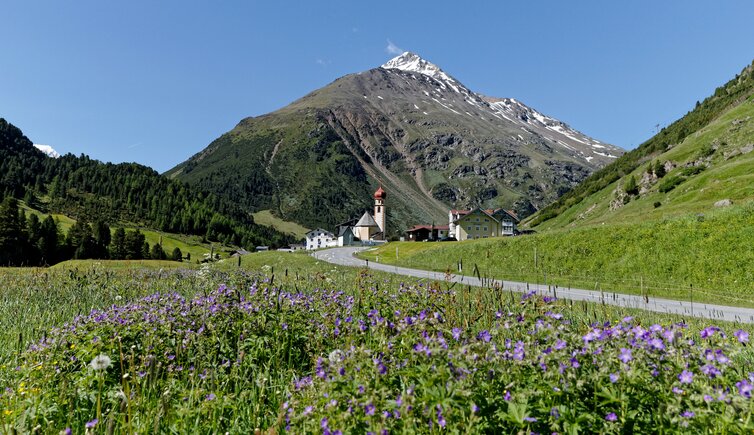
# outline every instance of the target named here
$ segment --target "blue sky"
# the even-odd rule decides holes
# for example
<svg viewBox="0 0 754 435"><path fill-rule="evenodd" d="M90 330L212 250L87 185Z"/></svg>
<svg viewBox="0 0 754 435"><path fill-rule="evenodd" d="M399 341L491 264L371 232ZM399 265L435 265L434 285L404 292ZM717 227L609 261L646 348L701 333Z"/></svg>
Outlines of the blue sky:
<svg viewBox="0 0 754 435"><path fill-rule="evenodd" d="M666 125L678 118L753 61L754 1L604 1L458 2L430 1L231 2L151 1L108 2L6 1L2 7L0 66L0 115L23 130L33 142L51 145L60 152L83 153L107 162L137 161L163 172L200 150L245 117L266 114L343 75L379 66L393 56L387 45L416 52L478 92L495 97L513 97L596 138L630 149L652 136L655 124Z"/></svg>

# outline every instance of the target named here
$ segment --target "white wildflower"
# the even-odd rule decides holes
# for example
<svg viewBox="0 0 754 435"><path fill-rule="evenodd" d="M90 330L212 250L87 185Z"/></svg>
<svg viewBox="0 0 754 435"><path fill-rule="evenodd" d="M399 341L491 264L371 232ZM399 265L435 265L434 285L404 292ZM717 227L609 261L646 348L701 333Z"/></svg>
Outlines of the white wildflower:
<svg viewBox="0 0 754 435"><path fill-rule="evenodd" d="M328 358L331 363L336 363L341 361L344 359L344 355L342 351L338 349L334 349L329 355Z"/></svg>
<svg viewBox="0 0 754 435"><path fill-rule="evenodd" d="M96 371L105 370L113 364L109 356L102 354L97 355L89 364L92 369Z"/></svg>

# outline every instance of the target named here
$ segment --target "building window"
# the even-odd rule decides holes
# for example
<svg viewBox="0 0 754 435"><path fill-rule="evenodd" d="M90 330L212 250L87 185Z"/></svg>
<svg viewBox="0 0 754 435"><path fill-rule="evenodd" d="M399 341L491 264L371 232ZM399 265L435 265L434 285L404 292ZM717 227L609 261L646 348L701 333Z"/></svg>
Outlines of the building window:
<svg viewBox="0 0 754 435"><path fill-rule="evenodd" d="M480 227L477 225L476 227L475 225L475 230L478 231L479 231Z"/></svg>
<svg viewBox="0 0 754 435"><path fill-rule="evenodd" d="M486 226L484 226L483 229L483 231L486 231L484 232L488 231L488 227Z"/></svg>

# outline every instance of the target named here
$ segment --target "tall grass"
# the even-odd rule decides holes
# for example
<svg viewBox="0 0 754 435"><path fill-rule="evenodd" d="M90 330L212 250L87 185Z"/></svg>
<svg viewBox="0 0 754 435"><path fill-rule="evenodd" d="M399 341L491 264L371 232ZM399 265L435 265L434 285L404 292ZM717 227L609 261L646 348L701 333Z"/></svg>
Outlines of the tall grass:
<svg viewBox="0 0 754 435"><path fill-rule="evenodd" d="M243 256L240 267L234 258L197 269L143 269L113 268L102 262L78 263L70 269L7 269L0 272L0 286L5 289L0 310L3 327L0 336L0 381L6 389L0 399L0 426L4 432L40 430L54 434L69 427L74 433L157 432L204 433L229 431L233 433L282 432L289 426L293 433L345 430L356 431L384 428L394 431L437 432L437 405L441 405L448 425L476 432L491 428L508 431L520 424L493 416L512 415L515 410L500 402L483 403L477 394L502 395L498 381L447 379L444 369L433 374L433 366L447 364L447 355L439 349L433 354L441 359L419 358L412 348L425 331L444 331L449 341L451 327L461 328L467 344L453 344L453 354L468 346L476 352L490 351L473 338L484 331L516 337L519 332L502 332L501 317L523 316L532 328L546 312L562 312L567 322L562 324L576 346L579 336L598 324L617 324L631 314L635 325L675 324L682 318L585 303L541 302L522 307L519 295L501 289L464 287L448 282L423 282L371 271L336 267L305 255L272 253ZM363 397L388 406L388 399L409 389L413 390L413 406L422 411L404 422L367 417ZM342 361L356 377L337 388L317 377L321 370L335 370ZM730 357L739 370L752 366L748 349L731 348ZM543 418L533 399L519 388L517 400L529 403L529 416ZM359 396L360 384L366 390L355 414L349 414L347 400ZM703 321L690 320L689 334L696 334L707 326ZM446 397L442 389L457 381L458 394ZM393 376L382 378L376 361L380 361ZM519 373L520 382L538 379L532 374ZM499 361L488 368L501 371L506 363ZM483 410L473 416L468 413L472 404ZM661 396L661 403L676 403L676 398ZM583 407L579 393L569 399ZM334 409L326 407L333 399L340 402ZM636 419L636 425L652 423ZM412 410L398 407L405 415Z"/></svg>

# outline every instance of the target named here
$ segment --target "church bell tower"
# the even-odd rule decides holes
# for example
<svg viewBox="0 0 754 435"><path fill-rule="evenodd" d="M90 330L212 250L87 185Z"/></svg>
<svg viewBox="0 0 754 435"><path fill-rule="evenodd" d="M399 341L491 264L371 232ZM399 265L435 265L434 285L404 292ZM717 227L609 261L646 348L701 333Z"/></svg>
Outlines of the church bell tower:
<svg viewBox="0 0 754 435"><path fill-rule="evenodd" d="M382 240L386 240L386 212L384 203L386 196L386 194L381 185L374 194L374 199L375 203L374 208L374 219L379 227L382 234Z"/></svg>

